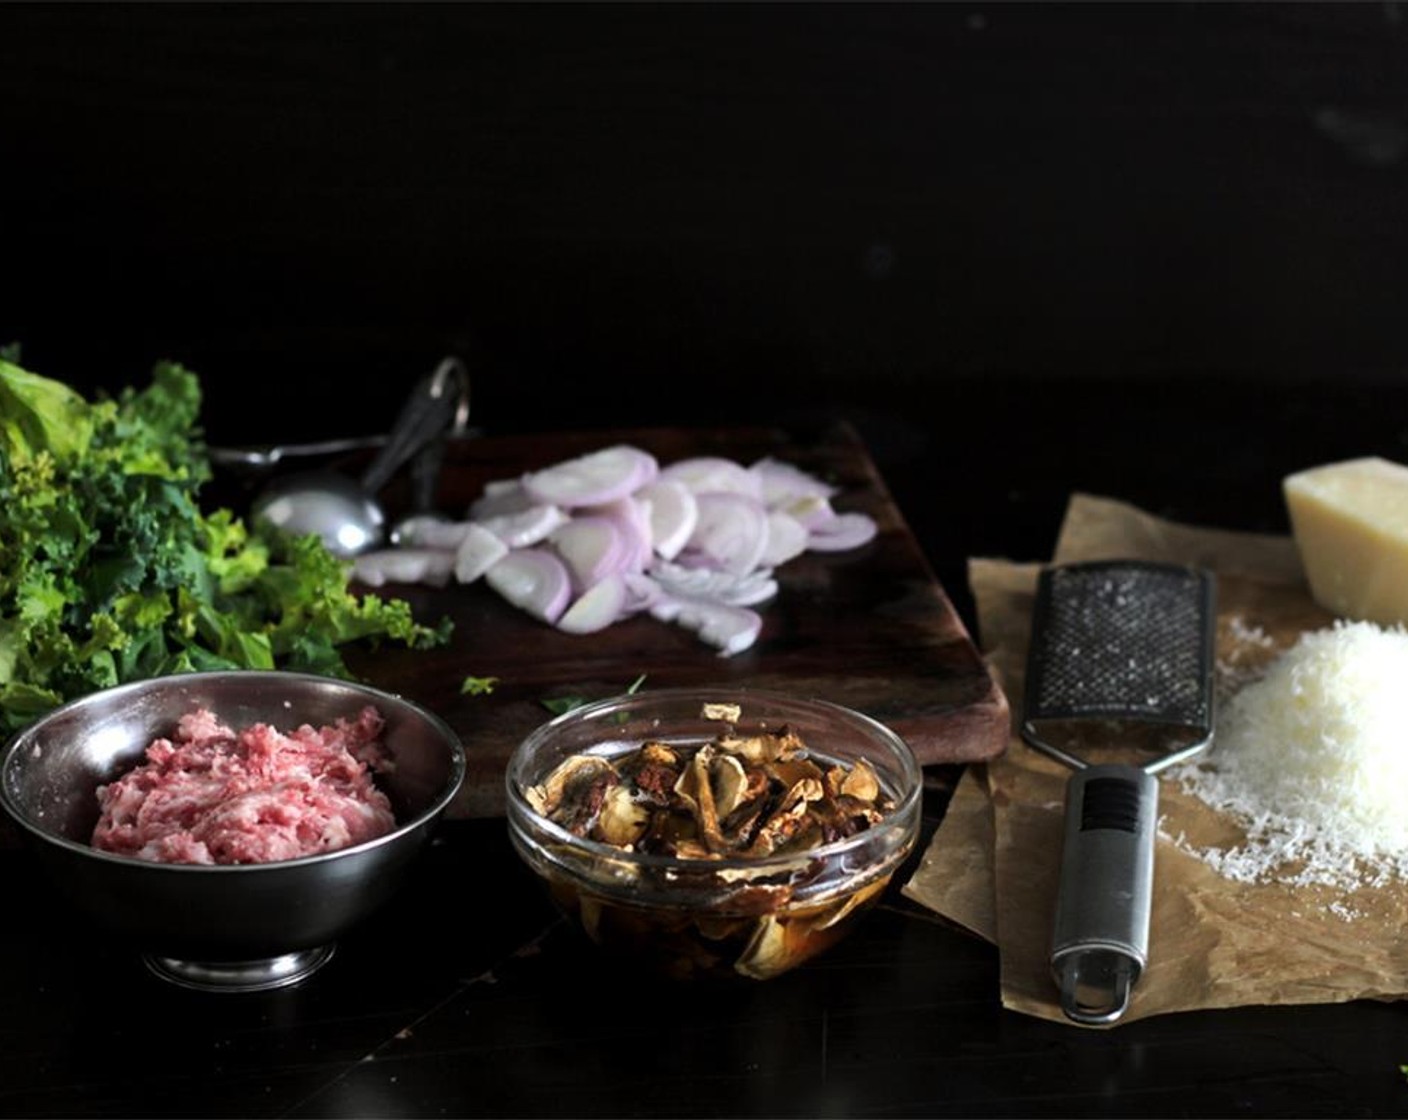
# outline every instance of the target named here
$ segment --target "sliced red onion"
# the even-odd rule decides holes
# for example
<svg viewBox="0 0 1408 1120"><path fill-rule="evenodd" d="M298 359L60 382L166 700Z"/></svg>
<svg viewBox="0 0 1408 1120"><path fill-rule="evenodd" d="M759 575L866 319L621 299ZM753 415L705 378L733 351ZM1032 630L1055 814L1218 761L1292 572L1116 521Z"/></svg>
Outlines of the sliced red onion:
<svg viewBox="0 0 1408 1120"><path fill-rule="evenodd" d="M426 517L402 522L396 549L357 558L353 575L372 586L391 580L443 584L452 576L464 583L483 578L512 604L568 633L592 633L641 610L689 628L727 657L754 644L763 622L753 607L777 595L774 570L806 550L841 551L865 545L879 531L873 519L860 513L837 513L830 504L838 488L796 466L768 456L746 466L720 456L696 456L664 466L642 448L618 444L509 479L489 482L462 522Z"/></svg>
<svg viewBox="0 0 1408 1120"><path fill-rule="evenodd" d="M773 509L768 512L769 531L767 544L760 559L760 564L775 569L807 550L810 532L795 517L781 510Z"/></svg>
<svg viewBox="0 0 1408 1120"><path fill-rule="evenodd" d="M633 572L624 572L622 576L626 591L626 598L623 607L623 614L632 614L647 610L662 598L665 593L659 584L649 574Z"/></svg>
<svg viewBox="0 0 1408 1120"><path fill-rule="evenodd" d="M474 518L478 523L496 535L511 548L520 548L532 546L546 540L552 532L568 521L568 516L559 506L548 504L534 504L519 511L492 516Z"/></svg>
<svg viewBox="0 0 1408 1120"><path fill-rule="evenodd" d="M612 521L621 533L627 556L626 567L631 570L643 571L653 558L652 537L648 506L637 497L629 496L611 502L582 508L576 512L581 516L600 516Z"/></svg>
<svg viewBox="0 0 1408 1120"><path fill-rule="evenodd" d="M673 479L658 479L637 491L636 498L647 506L653 549L657 555L672 561L686 544L698 521L698 506L694 494L683 482Z"/></svg>
<svg viewBox="0 0 1408 1120"><path fill-rule="evenodd" d="M509 548L500 537L477 523L465 522L466 532L454 555L454 576L459 583L470 583L479 578L508 553Z"/></svg>
<svg viewBox="0 0 1408 1120"><path fill-rule="evenodd" d="M484 580L510 603L545 622L555 624L571 601L571 582L567 567L560 558L542 546L510 551L484 573Z"/></svg>
<svg viewBox="0 0 1408 1120"><path fill-rule="evenodd" d="M387 583L422 583L441 588L448 584L454 565L454 552L442 549L395 547L376 550L358 555L353 559L353 577L369 587L379 587Z"/></svg>
<svg viewBox="0 0 1408 1120"><path fill-rule="evenodd" d="M619 620L625 612L628 593L623 573L615 573L607 576L581 594L558 619L556 625L562 631L575 634L586 634L601 630Z"/></svg>
<svg viewBox="0 0 1408 1120"><path fill-rule="evenodd" d="M400 546L447 549L453 551L461 543L469 525L468 521L452 521L434 514L423 514L407 518L398 524L394 543Z"/></svg>
<svg viewBox="0 0 1408 1120"><path fill-rule="evenodd" d="M828 498L818 495L798 495L772 508L778 511L787 513L809 529L816 525L829 521L837 515Z"/></svg>
<svg viewBox="0 0 1408 1120"><path fill-rule="evenodd" d="M809 549L816 551L846 551L870 542L878 533L878 527L875 521L866 514L855 512L837 513L833 518L813 526L809 531Z"/></svg>
<svg viewBox="0 0 1408 1120"><path fill-rule="evenodd" d="M675 559L687 567L708 567L740 574L750 571L757 566L767 546L769 527L767 511L759 500L737 492L713 491L695 495L699 512L696 526L685 547Z"/></svg>
<svg viewBox="0 0 1408 1120"><path fill-rule="evenodd" d="M526 491L520 478L486 482L483 492L469 507L468 514L470 519L479 520L520 513L537 503Z"/></svg>
<svg viewBox="0 0 1408 1120"><path fill-rule="evenodd" d="M731 656L753 645L761 631L762 619L757 612L749 608L667 595L650 608L651 615L661 621L674 622L693 631L704 641L718 648L722 656Z"/></svg>
<svg viewBox="0 0 1408 1120"><path fill-rule="evenodd" d="M742 574L706 568L690 568L664 561L657 561L647 573L665 593L737 606L751 606L768 600L777 594L778 585L769 568L758 568Z"/></svg>
<svg viewBox="0 0 1408 1120"><path fill-rule="evenodd" d="M522 476L523 487L537 502L570 508L602 504L629 495L658 475L659 464L652 454L630 445L619 444L567 460Z"/></svg>
<svg viewBox="0 0 1408 1120"><path fill-rule="evenodd" d="M580 593L610 575L617 574L629 568L633 553L632 547L613 520L599 515L573 517L553 532L548 541L568 570L574 590Z"/></svg>
<svg viewBox="0 0 1408 1120"><path fill-rule="evenodd" d="M759 495L766 504L774 507L800 497L817 497L828 499L838 494L838 488L792 464L769 456L756 461L748 468L759 480Z"/></svg>
<svg viewBox="0 0 1408 1120"><path fill-rule="evenodd" d="M745 494L756 499L761 497L761 478L740 463L719 456L698 456L677 461L662 468L659 477L663 479L680 482L695 494L721 492Z"/></svg>

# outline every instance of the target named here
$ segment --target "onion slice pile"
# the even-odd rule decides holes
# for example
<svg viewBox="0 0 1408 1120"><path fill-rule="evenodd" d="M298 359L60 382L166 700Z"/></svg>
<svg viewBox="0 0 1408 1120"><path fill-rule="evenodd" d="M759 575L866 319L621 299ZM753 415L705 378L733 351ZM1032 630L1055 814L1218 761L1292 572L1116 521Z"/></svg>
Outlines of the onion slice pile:
<svg viewBox="0 0 1408 1120"><path fill-rule="evenodd" d="M747 465L719 456L696 456L662 466L651 453L629 444L617 444L508 479L490 482L462 520L413 526L397 546L364 554L353 560L353 577L373 587L387 582L468 583L481 579L512 605L568 634L590 634L640 613L685 628L727 657L753 646L763 626L757 608L778 594L775 569L807 551L834 552L856 549L875 539L878 526L867 514L834 510L835 487L792 464L768 457Z"/></svg>

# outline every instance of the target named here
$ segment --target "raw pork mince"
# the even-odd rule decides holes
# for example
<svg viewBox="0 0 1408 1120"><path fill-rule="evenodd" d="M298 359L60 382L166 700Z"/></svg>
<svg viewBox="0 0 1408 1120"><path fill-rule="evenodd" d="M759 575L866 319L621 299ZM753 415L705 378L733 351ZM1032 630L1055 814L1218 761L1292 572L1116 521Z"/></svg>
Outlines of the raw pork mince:
<svg viewBox="0 0 1408 1120"><path fill-rule="evenodd" d="M207 709L198 709L180 718L173 738L157 738L145 751L145 761L116 781L97 788L101 814L91 839L94 848L154 862L204 864L251 864L293 859L338 850L384 835L396 826L387 796L373 783L372 770L389 765L380 738L385 720L374 706L365 706L355 719L341 720L319 729L306 724L286 734L263 722L235 732Z"/></svg>

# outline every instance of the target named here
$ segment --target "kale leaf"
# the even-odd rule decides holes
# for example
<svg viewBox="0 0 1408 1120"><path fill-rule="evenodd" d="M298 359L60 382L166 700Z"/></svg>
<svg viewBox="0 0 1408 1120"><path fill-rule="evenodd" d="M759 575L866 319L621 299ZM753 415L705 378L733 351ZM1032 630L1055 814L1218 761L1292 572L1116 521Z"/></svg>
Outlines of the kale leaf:
<svg viewBox="0 0 1408 1120"><path fill-rule="evenodd" d="M0 358L0 730L13 731L68 699L126 681L193 670L282 668L350 678L340 647L355 641L393 641L415 649L441 645L449 639L449 620L432 627L416 621L407 602L350 592L350 564L332 555L316 536L294 537L254 531L228 509L203 512L198 494L212 474L198 423L202 397L198 377L178 363L160 363L142 391L126 388L115 398L89 401L73 389Z"/></svg>

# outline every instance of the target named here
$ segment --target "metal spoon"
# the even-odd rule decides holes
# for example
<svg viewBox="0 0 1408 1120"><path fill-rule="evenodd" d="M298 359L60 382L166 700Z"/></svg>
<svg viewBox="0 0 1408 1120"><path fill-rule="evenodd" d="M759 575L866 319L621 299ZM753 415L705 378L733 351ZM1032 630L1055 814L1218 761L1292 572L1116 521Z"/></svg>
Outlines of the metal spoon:
<svg viewBox="0 0 1408 1120"><path fill-rule="evenodd" d="M303 443L246 446L211 446L206 449L213 466L245 473L265 473L283 464L287 459L324 457L360 450L383 447L388 442L385 434L328 439Z"/></svg>
<svg viewBox="0 0 1408 1120"><path fill-rule="evenodd" d="M400 413L383 446L358 480L333 470L302 471L273 479L251 503L251 520L296 534L317 533L332 553L349 558L381 544L386 534L386 515L376 496L398 469L450 429L464 426L468 412L468 376L462 362L450 356L416 386Z"/></svg>

